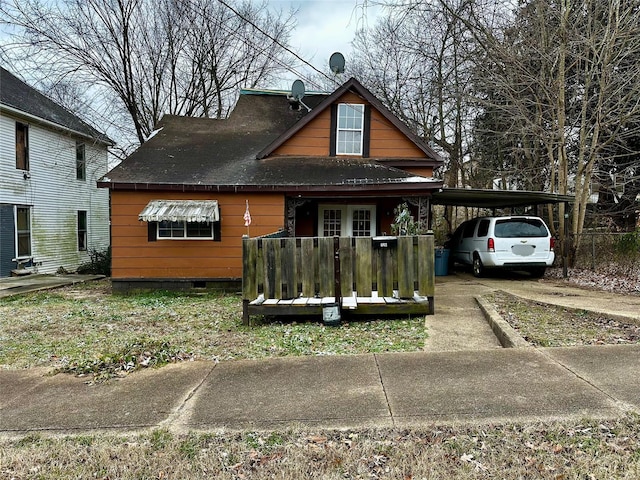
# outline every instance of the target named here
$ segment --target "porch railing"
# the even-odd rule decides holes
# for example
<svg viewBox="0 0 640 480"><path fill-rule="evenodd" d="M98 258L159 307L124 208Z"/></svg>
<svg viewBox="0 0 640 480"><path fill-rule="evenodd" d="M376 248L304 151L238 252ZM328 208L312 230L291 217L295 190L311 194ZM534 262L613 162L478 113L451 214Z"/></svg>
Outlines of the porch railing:
<svg viewBox="0 0 640 480"><path fill-rule="evenodd" d="M417 296L429 298L429 313L433 313L433 299L435 287L434 256L434 235L383 237L325 237L243 238L243 322L249 323L249 305L260 296L262 300L334 297L334 302L340 304L341 299L347 297L393 297L399 299L412 299Z"/></svg>

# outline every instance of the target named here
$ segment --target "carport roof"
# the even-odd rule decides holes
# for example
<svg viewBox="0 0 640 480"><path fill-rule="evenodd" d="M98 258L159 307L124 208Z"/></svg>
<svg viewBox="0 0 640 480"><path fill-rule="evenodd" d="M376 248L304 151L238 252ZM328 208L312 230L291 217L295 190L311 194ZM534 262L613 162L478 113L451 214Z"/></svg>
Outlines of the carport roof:
<svg viewBox="0 0 640 480"><path fill-rule="evenodd" d="M495 190L483 189L466 189L444 188L432 194L432 203L440 205L460 206L464 206L486 208L499 208L528 206L545 204L571 203L575 200L573 196L542 192L528 191Z"/></svg>

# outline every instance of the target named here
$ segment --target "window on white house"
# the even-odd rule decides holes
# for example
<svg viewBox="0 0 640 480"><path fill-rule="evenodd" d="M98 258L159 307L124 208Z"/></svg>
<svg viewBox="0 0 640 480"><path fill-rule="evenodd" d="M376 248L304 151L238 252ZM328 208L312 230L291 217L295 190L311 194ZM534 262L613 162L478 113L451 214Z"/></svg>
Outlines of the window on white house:
<svg viewBox="0 0 640 480"><path fill-rule="evenodd" d="M85 144L81 142L77 141L76 144L76 178L79 180L86 180L86 155Z"/></svg>
<svg viewBox="0 0 640 480"><path fill-rule="evenodd" d="M336 154L341 155L362 155L364 126L364 118L365 106L362 104L339 104L337 112Z"/></svg>
<svg viewBox="0 0 640 480"><path fill-rule="evenodd" d="M319 224L318 228L319 236L374 236L376 233L375 210L376 207L372 205L356 205L350 206L342 205L321 205L319 209Z"/></svg>
<svg viewBox="0 0 640 480"><path fill-rule="evenodd" d="M210 240L214 238L213 227L213 222L207 222L165 221L162 221L157 223L157 239L208 239Z"/></svg>
<svg viewBox="0 0 640 480"><path fill-rule="evenodd" d="M16 169L29 171L29 170L28 125L20 122L16 122Z"/></svg>
<svg viewBox="0 0 640 480"><path fill-rule="evenodd" d="M77 224L78 248L79 251L87 251L87 238L88 228L87 215L87 211L78 211Z"/></svg>
<svg viewBox="0 0 640 480"><path fill-rule="evenodd" d="M16 207L16 258L23 258L31 256L31 228L30 207Z"/></svg>

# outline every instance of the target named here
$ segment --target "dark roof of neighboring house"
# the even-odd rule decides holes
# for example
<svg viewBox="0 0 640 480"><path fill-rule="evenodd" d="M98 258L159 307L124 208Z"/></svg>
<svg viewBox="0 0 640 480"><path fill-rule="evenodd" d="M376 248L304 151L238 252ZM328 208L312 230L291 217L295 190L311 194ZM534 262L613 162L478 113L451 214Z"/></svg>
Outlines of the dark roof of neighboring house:
<svg viewBox="0 0 640 480"><path fill-rule="evenodd" d="M259 159L259 155L268 145L273 145L312 115L326 106L328 98L334 98L333 94L307 94L302 101L312 110L310 114L306 108L292 109L285 93L243 91L228 119L220 120L216 119L170 116L163 117L154 135L136 151L106 175L99 184L104 187L130 189L229 190L258 191L335 191L351 192L376 189L381 190L434 189L442 184L381 163L371 158L274 156Z"/></svg>
<svg viewBox="0 0 640 480"><path fill-rule="evenodd" d="M77 116L22 81L5 69L0 66L0 105L4 106L33 117L54 124L60 128L65 129L82 136L91 138L101 143L112 145L113 141L86 123Z"/></svg>

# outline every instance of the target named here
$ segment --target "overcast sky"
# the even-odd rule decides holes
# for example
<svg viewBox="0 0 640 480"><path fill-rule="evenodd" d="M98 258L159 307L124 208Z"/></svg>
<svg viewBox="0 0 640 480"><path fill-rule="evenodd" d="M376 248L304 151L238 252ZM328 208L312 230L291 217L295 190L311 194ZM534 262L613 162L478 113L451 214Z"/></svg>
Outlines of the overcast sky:
<svg viewBox="0 0 640 480"><path fill-rule="evenodd" d="M365 0L269 0L269 4L276 8L287 10L291 7L299 9L296 15L297 25L291 40L292 50L322 71L327 71L330 55L337 51L343 53L348 64L351 47L351 43L357 30L367 25L374 26L377 15L381 14L381 7L368 5L366 9L361 8ZM291 73L291 78L295 79L295 74Z"/></svg>

